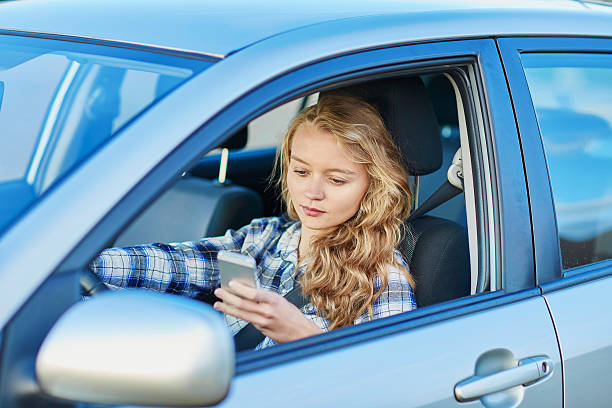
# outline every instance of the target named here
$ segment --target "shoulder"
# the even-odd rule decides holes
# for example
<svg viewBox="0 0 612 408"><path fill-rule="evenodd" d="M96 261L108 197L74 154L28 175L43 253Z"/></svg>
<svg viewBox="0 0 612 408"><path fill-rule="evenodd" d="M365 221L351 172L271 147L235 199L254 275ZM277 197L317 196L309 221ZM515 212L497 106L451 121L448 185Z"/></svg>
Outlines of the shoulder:
<svg viewBox="0 0 612 408"><path fill-rule="evenodd" d="M296 221L289 221L279 217L268 217L253 219L250 224L243 227L234 233L241 235L243 240L242 251L247 253L257 258L256 255L270 250L278 243L284 239L287 240L286 236L291 235L291 231L296 229L291 227L296 225Z"/></svg>
<svg viewBox="0 0 612 408"><path fill-rule="evenodd" d="M263 218L257 218L252 220L251 223L240 229L245 230L248 235L281 234L285 231L290 227L296 223L296 221L288 220L281 217L267 217Z"/></svg>

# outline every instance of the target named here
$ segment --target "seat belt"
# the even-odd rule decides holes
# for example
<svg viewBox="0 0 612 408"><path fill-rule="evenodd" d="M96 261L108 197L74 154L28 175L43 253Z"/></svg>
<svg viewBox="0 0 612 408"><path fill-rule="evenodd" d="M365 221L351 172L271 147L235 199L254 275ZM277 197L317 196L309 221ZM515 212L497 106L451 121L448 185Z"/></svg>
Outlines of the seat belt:
<svg viewBox="0 0 612 408"><path fill-rule="evenodd" d="M426 214L427 213L462 192L462 189L460 189L451 184L450 182L446 181L414 211L410 215L407 219L407 221L411 221Z"/></svg>
<svg viewBox="0 0 612 408"><path fill-rule="evenodd" d="M255 347L265 339L265 335L258 330L252 323L250 323L240 330L234 337L235 350L237 352L254 349ZM301 287L298 281L296 280L292 289L285 294L284 298L294 305L299 309L310 302L310 299L302 294Z"/></svg>
<svg viewBox="0 0 612 408"><path fill-rule="evenodd" d="M410 215L407 219L407 221L411 221L426 214L457 195L463 191L463 170L461 152L461 148L459 148L455 154L452 163L447 172L447 181L443 184L432 194L414 211Z"/></svg>

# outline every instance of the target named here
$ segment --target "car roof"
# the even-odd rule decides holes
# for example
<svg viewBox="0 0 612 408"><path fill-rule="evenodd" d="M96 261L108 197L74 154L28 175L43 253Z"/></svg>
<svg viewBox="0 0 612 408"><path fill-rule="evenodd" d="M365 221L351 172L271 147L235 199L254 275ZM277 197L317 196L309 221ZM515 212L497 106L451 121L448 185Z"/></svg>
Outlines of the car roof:
<svg viewBox="0 0 612 408"><path fill-rule="evenodd" d="M0 3L0 32L24 32L65 35L146 45L206 54L222 58L252 44L282 33L319 24L341 20L356 19L371 16L377 17L405 15L406 21L419 21L425 17L434 24L440 24L446 36L456 21L460 22L475 14L495 19L498 30L494 33L481 32L488 35L525 33L574 34L581 29L560 24L550 33L550 22L558 15L566 18L570 12L576 24L593 34L589 18L600 18L603 13L608 20L612 15L612 7L604 5L604 1L548 0L514 0L502 3L497 0L472 0L468 1L448 0L314 0L302 1L268 0L264 1L238 0L209 1L195 0L21 0ZM452 37L462 37L461 23ZM600 35L612 35L608 29ZM602 27L601 21L595 27ZM474 30L467 34L474 35Z"/></svg>

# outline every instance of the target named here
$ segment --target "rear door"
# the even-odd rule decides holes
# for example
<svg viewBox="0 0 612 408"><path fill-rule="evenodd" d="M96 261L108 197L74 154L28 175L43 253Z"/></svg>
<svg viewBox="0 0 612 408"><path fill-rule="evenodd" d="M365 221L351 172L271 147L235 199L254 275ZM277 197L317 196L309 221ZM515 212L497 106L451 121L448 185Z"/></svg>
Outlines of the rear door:
<svg viewBox="0 0 612 408"><path fill-rule="evenodd" d="M538 216L534 237L538 280L550 308L558 334L563 358L566 407L610 407L609 367L612 362L612 322L608 312L612 307L612 159L612 40L579 38L509 38L499 40L517 112L523 144L528 151L526 161L534 217Z"/></svg>

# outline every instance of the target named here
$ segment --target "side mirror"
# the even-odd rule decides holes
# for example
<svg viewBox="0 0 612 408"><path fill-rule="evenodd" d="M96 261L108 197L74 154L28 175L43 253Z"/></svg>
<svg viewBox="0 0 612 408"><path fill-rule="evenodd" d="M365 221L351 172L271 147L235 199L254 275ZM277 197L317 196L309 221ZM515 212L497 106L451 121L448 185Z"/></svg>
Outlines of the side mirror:
<svg viewBox="0 0 612 408"><path fill-rule="evenodd" d="M159 406L200 406L217 404L227 395L234 372L234 350L233 339L221 316L208 305L182 297L142 290L123 290L105 293L74 305L58 320L43 342L36 359L36 376L41 389L51 396L65 399L92 403Z"/></svg>

